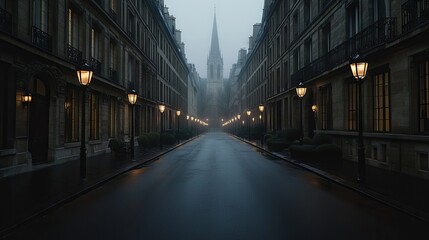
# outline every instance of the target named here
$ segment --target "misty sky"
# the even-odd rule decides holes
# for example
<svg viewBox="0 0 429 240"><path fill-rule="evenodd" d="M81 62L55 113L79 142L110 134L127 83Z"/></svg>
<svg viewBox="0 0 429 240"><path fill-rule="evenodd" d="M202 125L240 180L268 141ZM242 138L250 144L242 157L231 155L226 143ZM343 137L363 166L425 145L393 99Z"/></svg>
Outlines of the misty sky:
<svg viewBox="0 0 429 240"><path fill-rule="evenodd" d="M182 40L185 44L185 52L189 63L195 64L200 76L204 78L207 76L207 59L210 47L212 29L213 25L214 7L216 4L216 14L220 47L224 62L224 78L228 78L232 64L237 62L238 53L239 49L243 48L248 49L249 36L251 36L253 31L253 24L261 22L263 5L264 0L164 0L164 4L169 8L169 13L176 18L176 28L182 31Z"/></svg>

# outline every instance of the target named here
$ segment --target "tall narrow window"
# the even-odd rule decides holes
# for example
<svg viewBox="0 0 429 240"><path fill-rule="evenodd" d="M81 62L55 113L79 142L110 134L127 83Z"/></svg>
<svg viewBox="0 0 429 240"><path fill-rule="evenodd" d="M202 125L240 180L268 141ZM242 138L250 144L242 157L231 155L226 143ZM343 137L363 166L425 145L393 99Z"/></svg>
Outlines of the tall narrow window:
<svg viewBox="0 0 429 240"><path fill-rule="evenodd" d="M72 85L68 84L66 88L66 96L64 105L65 113L65 120L64 135L65 139L64 139L66 143L79 141L79 89Z"/></svg>
<svg viewBox="0 0 429 240"><path fill-rule="evenodd" d="M100 125L99 118L100 109L99 102L99 95L96 91L91 91L90 97L89 100L89 115L90 133L89 138L92 140L98 140L99 138L99 123Z"/></svg>
<svg viewBox="0 0 429 240"><path fill-rule="evenodd" d="M321 129L332 129L332 89L331 84L320 87L319 91L320 93L320 115L321 119L320 125Z"/></svg>
<svg viewBox="0 0 429 240"><path fill-rule="evenodd" d="M293 15L293 35L294 39L298 36L299 32L299 17L298 13L300 12L296 11Z"/></svg>
<svg viewBox="0 0 429 240"><path fill-rule="evenodd" d="M358 84L353 78L347 85L347 95L348 99L347 104L347 124L348 130L353 131L357 131L358 129L358 105L359 101L358 90Z"/></svg>
<svg viewBox="0 0 429 240"><path fill-rule="evenodd" d="M109 71L110 77L112 81L117 81L117 55L116 44L114 41L110 41L109 51L110 59L110 66Z"/></svg>
<svg viewBox="0 0 429 240"><path fill-rule="evenodd" d="M304 0L304 25L306 26L310 23L311 17L311 4L310 0Z"/></svg>
<svg viewBox="0 0 429 240"><path fill-rule="evenodd" d="M330 22L328 22L322 27L321 32L320 51L321 56L325 55L326 54L330 51L331 31L331 29Z"/></svg>
<svg viewBox="0 0 429 240"><path fill-rule="evenodd" d="M221 78L221 68L219 64L217 66L217 79L220 80Z"/></svg>
<svg viewBox="0 0 429 240"><path fill-rule="evenodd" d="M312 60L312 39L311 37L307 39L306 38L304 45L304 65L308 65Z"/></svg>
<svg viewBox="0 0 429 240"><path fill-rule="evenodd" d="M68 45L69 45L75 48L79 48L79 40L78 36L79 32L79 24L77 12L72 8L69 8L68 11L68 25L67 40Z"/></svg>
<svg viewBox="0 0 429 240"><path fill-rule="evenodd" d="M34 26L45 32L48 32L48 0L33 0L33 26Z"/></svg>
<svg viewBox="0 0 429 240"><path fill-rule="evenodd" d="M347 34L349 38L353 36L358 32L359 26L359 7L357 2L356 2L352 4L347 8Z"/></svg>
<svg viewBox="0 0 429 240"><path fill-rule="evenodd" d="M422 132L428 133L429 131L429 58L426 58L418 63L418 67L419 95L419 131Z"/></svg>
<svg viewBox="0 0 429 240"><path fill-rule="evenodd" d="M299 51L299 48L298 48L294 51L293 56L293 68L295 74L299 69L300 67Z"/></svg>
<svg viewBox="0 0 429 240"><path fill-rule="evenodd" d="M386 70L373 75L374 89L374 131L379 132L390 132L390 93L389 89L390 85L389 80L389 74Z"/></svg>

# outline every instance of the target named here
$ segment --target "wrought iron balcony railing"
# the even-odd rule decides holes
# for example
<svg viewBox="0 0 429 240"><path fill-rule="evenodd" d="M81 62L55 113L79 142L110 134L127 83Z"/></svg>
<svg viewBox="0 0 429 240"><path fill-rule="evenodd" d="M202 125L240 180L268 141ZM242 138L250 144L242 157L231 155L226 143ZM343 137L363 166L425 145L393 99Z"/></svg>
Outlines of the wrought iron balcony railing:
<svg viewBox="0 0 429 240"><path fill-rule="evenodd" d="M32 28L32 44L46 51L51 52L52 48L52 38L49 34L34 26Z"/></svg>
<svg viewBox="0 0 429 240"><path fill-rule="evenodd" d="M94 73L100 75L101 73L101 62L98 60L94 58L91 58L91 65L93 69Z"/></svg>
<svg viewBox="0 0 429 240"><path fill-rule="evenodd" d="M401 5L402 24L402 32L405 33L412 30L413 29L423 23L428 22L429 18L429 0L410 0Z"/></svg>
<svg viewBox="0 0 429 240"><path fill-rule="evenodd" d="M12 15L7 11L1 8L0 9L0 31L2 31L10 33L12 32Z"/></svg>
<svg viewBox="0 0 429 240"><path fill-rule="evenodd" d="M396 18L384 18L369 26L348 40L339 45L330 51L328 53L313 61L295 73L291 77L291 87L297 86L300 81L304 82L336 67L348 61L350 57L357 52L364 53L372 49L395 39L397 35L396 32Z"/></svg>
<svg viewBox="0 0 429 240"><path fill-rule="evenodd" d="M354 36L349 39L349 53L362 52L383 44L394 39L396 36L396 18L384 18L379 20L361 31Z"/></svg>
<svg viewBox="0 0 429 240"><path fill-rule="evenodd" d="M67 55L68 61L72 62L73 64L78 65L82 64L82 52L76 48L70 45L68 45L67 48Z"/></svg>

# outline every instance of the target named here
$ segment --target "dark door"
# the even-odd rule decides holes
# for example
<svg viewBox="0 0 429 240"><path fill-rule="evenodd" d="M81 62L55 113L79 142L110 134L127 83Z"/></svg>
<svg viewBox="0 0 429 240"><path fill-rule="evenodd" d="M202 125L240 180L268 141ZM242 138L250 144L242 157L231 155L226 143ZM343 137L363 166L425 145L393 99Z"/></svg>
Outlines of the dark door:
<svg viewBox="0 0 429 240"><path fill-rule="evenodd" d="M32 160L33 164L39 164L48 162L48 139L49 131L48 133L49 119L49 101L44 90L42 94L37 93L37 87L36 90L33 94L33 98L29 110L29 151L32 155Z"/></svg>

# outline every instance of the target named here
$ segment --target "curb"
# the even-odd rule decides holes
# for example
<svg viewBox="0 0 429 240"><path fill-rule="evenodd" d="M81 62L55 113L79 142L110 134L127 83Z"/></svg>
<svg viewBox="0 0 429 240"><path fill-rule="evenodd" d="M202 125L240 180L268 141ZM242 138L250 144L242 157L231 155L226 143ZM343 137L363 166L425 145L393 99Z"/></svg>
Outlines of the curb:
<svg viewBox="0 0 429 240"><path fill-rule="evenodd" d="M268 151L268 150L258 145L234 135L229 135L233 137L252 146L257 148L262 151L274 157L294 165L299 167L332 182L355 192L361 195L374 200L383 204L387 206L412 216L426 223L429 223L429 219L423 217L411 210L407 209L407 207L401 206L390 199L388 199L384 196L376 192L366 188L357 186L353 184L346 180L314 167L298 162L295 160L287 158L283 155Z"/></svg>
<svg viewBox="0 0 429 240"><path fill-rule="evenodd" d="M2 239L17 229L29 223L33 220L46 214L72 201L89 192L98 188L120 176L132 170L140 167L144 165L155 161L164 155L194 140L201 135L196 135L198 136L193 137L163 151L145 160L143 159L135 161L124 167L112 172L111 174L106 174L106 176L99 179L92 184L73 194L48 206L41 210L28 217L22 221L0 231L0 239Z"/></svg>

